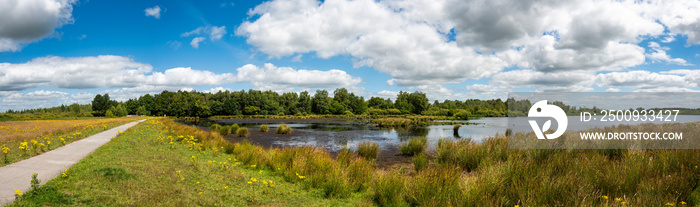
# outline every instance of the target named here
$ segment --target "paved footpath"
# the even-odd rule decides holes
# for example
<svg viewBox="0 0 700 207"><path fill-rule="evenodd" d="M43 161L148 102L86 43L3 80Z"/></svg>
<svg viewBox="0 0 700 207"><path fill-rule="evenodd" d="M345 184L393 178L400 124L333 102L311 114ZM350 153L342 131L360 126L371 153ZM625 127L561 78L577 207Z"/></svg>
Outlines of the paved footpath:
<svg viewBox="0 0 700 207"><path fill-rule="evenodd" d="M57 176L104 144L110 141L120 131L124 132L129 128L145 120L140 120L116 127L77 141L31 158L2 167L0 167L0 206L6 205L14 201L14 189L19 189L25 192L30 188L30 182L32 174L38 173L37 177L43 184Z"/></svg>

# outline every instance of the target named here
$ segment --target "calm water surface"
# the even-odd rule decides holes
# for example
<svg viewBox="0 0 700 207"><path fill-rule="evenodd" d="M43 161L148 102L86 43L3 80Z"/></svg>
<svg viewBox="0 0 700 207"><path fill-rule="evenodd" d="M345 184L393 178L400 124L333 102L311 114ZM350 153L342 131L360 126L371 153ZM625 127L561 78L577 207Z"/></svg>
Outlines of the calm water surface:
<svg viewBox="0 0 700 207"><path fill-rule="evenodd" d="M270 132L263 137L255 138L265 140L249 140L254 143L259 142L272 146L310 146L321 147L331 151L338 151L345 146L354 149L360 142L369 141L379 143L382 150L396 149L402 143L414 137L427 137L430 151L435 148L439 139L444 138L457 140L462 139L469 139L479 142L485 138L499 134L504 134L509 127L516 132L528 132L532 131L529 125L517 124L513 123L527 123L527 117L516 117L512 118L500 117L486 117L463 121L436 121L430 126L407 128L379 128L373 125L351 121L339 123L314 123L313 119L306 123L286 124L294 129L293 135L279 135L274 133L279 123L270 122L266 123L242 123L235 120L215 120L223 124L231 124L235 123L252 129L257 128L262 124L270 126ZM595 121L580 123L578 116L570 116L568 130L574 131L595 128L601 128L621 124L631 124L628 122L601 122ZM694 115L678 115L676 123L696 122L700 120L700 116ZM452 123L459 123L463 125L458 131L459 136L454 136ZM646 123L664 123L662 122L637 122L633 124Z"/></svg>

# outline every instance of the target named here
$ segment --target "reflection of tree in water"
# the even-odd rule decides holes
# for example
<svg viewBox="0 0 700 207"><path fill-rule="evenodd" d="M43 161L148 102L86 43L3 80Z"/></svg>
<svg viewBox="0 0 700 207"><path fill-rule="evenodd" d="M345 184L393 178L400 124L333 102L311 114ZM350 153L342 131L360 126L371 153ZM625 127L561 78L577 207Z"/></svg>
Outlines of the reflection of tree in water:
<svg viewBox="0 0 700 207"><path fill-rule="evenodd" d="M428 135L429 129L430 128L424 127L413 127L411 128L395 128L399 139L401 141L407 141L414 137L424 137Z"/></svg>

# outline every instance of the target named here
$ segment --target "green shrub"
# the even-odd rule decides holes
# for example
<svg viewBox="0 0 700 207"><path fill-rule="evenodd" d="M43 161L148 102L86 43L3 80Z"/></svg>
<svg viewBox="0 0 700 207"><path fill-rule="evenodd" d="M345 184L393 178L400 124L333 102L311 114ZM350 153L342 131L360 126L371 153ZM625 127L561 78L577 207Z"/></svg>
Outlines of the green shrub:
<svg viewBox="0 0 700 207"><path fill-rule="evenodd" d="M218 129L219 134L223 135L221 136L225 136L229 134L230 134L231 130L231 127L229 126L220 126Z"/></svg>
<svg viewBox="0 0 700 207"><path fill-rule="evenodd" d="M468 120L468 116L470 115L469 112L463 111L459 111L461 112L456 113L454 116L455 119L460 120Z"/></svg>
<svg viewBox="0 0 700 207"><path fill-rule="evenodd" d="M400 147L401 153L404 155L414 155L419 154L422 152L424 152L427 146L427 138L425 137L416 137L411 139L410 139L408 143L406 144L402 144Z"/></svg>
<svg viewBox="0 0 700 207"><path fill-rule="evenodd" d="M229 125L230 129L230 131L229 129L230 133L234 133L238 131L239 127L240 129L239 125L235 124L231 125Z"/></svg>
<svg viewBox="0 0 700 207"><path fill-rule="evenodd" d="M267 132L269 130L269 126L268 125L262 124L260 127L260 131L263 132Z"/></svg>
<svg viewBox="0 0 700 207"><path fill-rule="evenodd" d="M240 127L236 132L236 134L240 137L248 137L249 133L248 129L245 127Z"/></svg>
<svg viewBox="0 0 700 207"><path fill-rule="evenodd" d="M364 158L367 160L372 160L376 159L379 152L379 146L377 143L367 142L362 142L358 144L358 147L357 152L359 156Z"/></svg>
<svg viewBox="0 0 700 207"><path fill-rule="evenodd" d="M421 172L420 171L428 166L428 159L425 153L421 153L414 157L413 156L413 161L415 169L417 172Z"/></svg>
<svg viewBox="0 0 700 207"><path fill-rule="evenodd" d="M219 131L219 130L222 126L218 124L214 124L210 125L210 130L213 131Z"/></svg>
<svg viewBox="0 0 700 207"><path fill-rule="evenodd" d="M292 128L290 127L285 124L281 124L281 125L277 127L277 133L280 134L290 134L292 132Z"/></svg>

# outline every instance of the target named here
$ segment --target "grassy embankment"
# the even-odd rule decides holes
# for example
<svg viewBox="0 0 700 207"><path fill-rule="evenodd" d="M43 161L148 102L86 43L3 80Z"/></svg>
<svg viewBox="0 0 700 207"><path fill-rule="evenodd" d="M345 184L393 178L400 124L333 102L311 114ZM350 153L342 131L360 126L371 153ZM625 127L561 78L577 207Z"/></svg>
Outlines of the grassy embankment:
<svg viewBox="0 0 700 207"><path fill-rule="evenodd" d="M700 168L700 150L641 150L637 149L609 150L509 150L507 139L502 136L487 139L481 142L441 140L436 151L426 154L420 140L405 144L407 154L414 154L415 169L401 168L385 171L374 168L372 162L356 156L353 152L345 150L334 159L325 151L308 147L276 149L266 149L246 143L227 143L217 134L180 126L167 120L161 120L167 128L175 134L167 134L157 128L153 129L154 121L134 127L67 171L69 178L52 180L39 195L56 197L42 201L41 196L25 197L16 205L54 201L64 198L72 203L85 204L103 203L118 205L155 205L211 205L215 204L232 205L322 205L337 204L360 205L375 204L383 206L661 206L692 206L700 204ZM661 125L670 131L696 131L700 123ZM267 191L261 180L272 180L277 189ZM176 138L177 134L193 135ZM534 136L520 133L514 136ZM227 186L233 191L221 191ZM167 136L173 136L172 145Z"/></svg>
<svg viewBox="0 0 700 207"><path fill-rule="evenodd" d="M7 165L43 153L72 142L120 125L140 119L141 118L112 118L108 119L102 118L94 118L90 119L66 120L42 120L20 121L8 121L0 122L0 166Z"/></svg>

